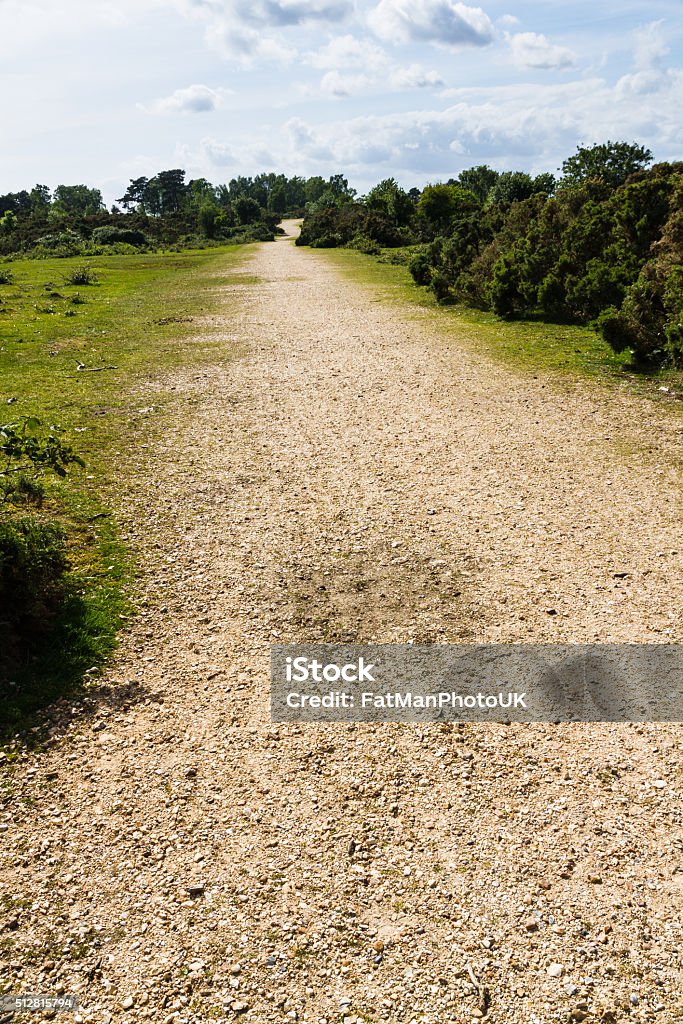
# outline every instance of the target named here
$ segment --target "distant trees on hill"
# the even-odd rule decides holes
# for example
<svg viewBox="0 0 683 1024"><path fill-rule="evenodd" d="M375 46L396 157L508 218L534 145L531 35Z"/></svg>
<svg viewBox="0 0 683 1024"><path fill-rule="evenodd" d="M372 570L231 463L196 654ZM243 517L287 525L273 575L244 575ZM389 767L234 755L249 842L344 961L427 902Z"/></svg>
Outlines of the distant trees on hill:
<svg viewBox="0 0 683 1024"><path fill-rule="evenodd" d="M108 248L123 252L130 248L207 244L214 242L272 240L278 221L285 215L303 216L306 207L354 195L343 176L302 178L272 173L233 178L229 183L216 185L203 178L187 180L184 169L162 170L152 177L139 177L131 179L124 193L110 210L106 208L100 191L82 184L58 186L52 194L46 185L35 185L32 189L0 195L0 256L21 253L36 255L71 255Z"/></svg>

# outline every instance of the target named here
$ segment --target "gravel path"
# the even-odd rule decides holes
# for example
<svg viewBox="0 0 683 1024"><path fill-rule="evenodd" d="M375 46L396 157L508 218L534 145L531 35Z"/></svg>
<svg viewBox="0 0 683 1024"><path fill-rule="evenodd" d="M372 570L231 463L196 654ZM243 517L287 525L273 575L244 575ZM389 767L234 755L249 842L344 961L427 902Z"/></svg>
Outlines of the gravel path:
<svg viewBox="0 0 683 1024"><path fill-rule="evenodd" d="M683 1017L680 908L683 879L681 740L677 726L519 726L271 725L268 704L269 644L276 640L459 641L657 641L681 639L681 489L672 453L681 443L680 423L664 408L599 387L514 374L446 341L419 307L388 306L340 275L322 254L298 249L285 239L258 248L245 270L261 280L226 289L225 339L249 346L240 360L175 375L182 459L174 438L157 448L153 471L121 497L121 516L141 553L143 607L108 675L81 709L56 708L51 741L42 754L23 754L9 766L0 811L0 983L11 991L79 994L82 1021L193 1021L426 1022L676 1021Z"/></svg>

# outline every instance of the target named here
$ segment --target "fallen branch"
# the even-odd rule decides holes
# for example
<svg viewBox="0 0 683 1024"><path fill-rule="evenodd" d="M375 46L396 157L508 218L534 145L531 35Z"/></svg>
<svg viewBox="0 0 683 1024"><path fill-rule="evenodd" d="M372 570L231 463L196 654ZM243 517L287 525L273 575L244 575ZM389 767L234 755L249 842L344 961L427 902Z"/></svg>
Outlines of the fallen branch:
<svg viewBox="0 0 683 1024"><path fill-rule="evenodd" d="M113 365L104 366L98 367L94 367L88 368L83 364L79 362L77 365L77 371L82 372L99 372L107 370L114 370L119 368Z"/></svg>

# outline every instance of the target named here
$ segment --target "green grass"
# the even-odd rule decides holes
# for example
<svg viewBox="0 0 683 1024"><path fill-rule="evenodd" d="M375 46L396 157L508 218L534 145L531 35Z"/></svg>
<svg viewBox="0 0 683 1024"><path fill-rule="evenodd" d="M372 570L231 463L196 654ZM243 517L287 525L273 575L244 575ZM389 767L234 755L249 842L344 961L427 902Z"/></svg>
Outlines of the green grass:
<svg viewBox="0 0 683 1024"><path fill-rule="evenodd" d="M28 414L63 429L65 438L86 461L85 470L73 470L66 481L50 483L40 516L60 521L67 530L71 569L69 602L48 643L33 648L0 687L0 737L26 727L34 713L61 695L76 693L91 669L98 670L116 645L116 633L132 612L130 597L135 570L110 508L126 474L143 471L154 440L166 429L168 414L177 398L163 386L163 373L176 367L230 359L236 354L218 336L218 329L202 319L225 307L226 298L219 289L232 281L250 285L254 280L238 272L249 247L233 246L219 249L162 254L12 261L12 282L0 286L0 424ZM86 285L70 285L66 280L86 262L97 281ZM146 396L150 384L154 401Z"/></svg>
<svg viewBox="0 0 683 1024"><path fill-rule="evenodd" d="M314 250L323 254L353 281L374 288L377 302L409 303L415 307L415 315L430 322L448 337L457 336L458 343L516 369L531 372L544 372L588 378L631 388L635 391L659 400L672 401L657 388L668 387L677 393L683 393L683 372L664 370L651 374L642 374L629 369L627 357L615 353L592 328L532 320L504 321L493 314L462 306L439 306L430 291L415 285L406 266L380 262L377 258L346 249Z"/></svg>

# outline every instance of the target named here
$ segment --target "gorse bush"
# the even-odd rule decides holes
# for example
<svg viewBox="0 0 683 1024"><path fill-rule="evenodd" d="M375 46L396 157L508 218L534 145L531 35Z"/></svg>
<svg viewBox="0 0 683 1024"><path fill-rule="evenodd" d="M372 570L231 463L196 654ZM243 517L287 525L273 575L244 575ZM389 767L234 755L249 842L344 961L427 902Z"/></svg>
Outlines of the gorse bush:
<svg viewBox="0 0 683 1024"><path fill-rule="evenodd" d="M523 172L497 172L483 165L463 172L458 178L405 193L392 178L378 184L363 200L318 204L308 210L298 242L316 247L348 246L374 255L376 247L401 247L409 252L408 265L415 283L430 290L439 303L463 302L508 318L531 317L577 324L592 324L616 351L629 351L633 362L644 367L683 365L682 287L683 241L683 163L661 164L646 169L652 158L648 150L633 143L611 143L581 148L563 164L563 178L544 173L534 178Z"/></svg>

